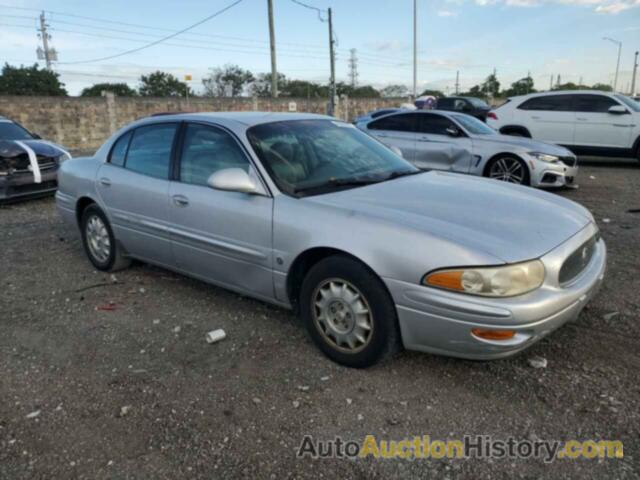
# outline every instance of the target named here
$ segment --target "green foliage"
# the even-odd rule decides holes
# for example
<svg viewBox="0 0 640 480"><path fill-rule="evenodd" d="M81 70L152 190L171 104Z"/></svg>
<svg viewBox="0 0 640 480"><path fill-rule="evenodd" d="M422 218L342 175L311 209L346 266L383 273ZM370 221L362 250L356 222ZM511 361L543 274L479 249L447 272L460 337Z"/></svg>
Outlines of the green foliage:
<svg viewBox="0 0 640 480"><path fill-rule="evenodd" d="M192 93L187 84L178 80L176 77L169 73L157 71L147 75L142 75L140 78L141 85L139 89L140 96L155 97L178 97L185 96L188 88L190 96Z"/></svg>
<svg viewBox="0 0 640 480"><path fill-rule="evenodd" d="M407 97L409 94L409 89L407 86L399 84L392 84L385 87L380 90L380 94L384 97Z"/></svg>
<svg viewBox="0 0 640 480"><path fill-rule="evenodd" d="M486 95L490 95L494 97L498 96L500 91L500 83L497 78L496 74L490 74L486 79L481 88L485 92Z"/></svg>
<svg viewBox="0 0 640 480"><path fill-rule="evenodd" d="M256 78L250 88L252 95L260 97L271 97L271 85L272 73L260 73ZM287 88L287 80L285 74L277 73L278 83L277 87L279 96L285 96Z"/></svg>
<svg viewBox="0 0 640 480"><path fill-rule="evenodd" d="M427 89L422 92L419 96L433 96L437 98L445 97L445 94L441 91L439 90Z"/></svg>
<svg viewBox="0 0 640 480"><path fill-rule="evenodd" d="M209 77L202 80L205 90L204 95L208 97L222 97L229 96L234 97L241 96L250 86L255 80L254 76L249 70L245 70L236 65L226 65L222 68L217 68L213 69Z"/></svg>
<svg viewBox="0 0 640 480"><path fill-rule="evenodd" d="M36 63L31 67L14 67L5 62L0 78L0 95L23 95L46 96L66 96L67 94L64 84L59 81L59 74L45 69L40 69Z"/></svg>
<svg viewBox="0 0 640 480"><path fill-rule="evenodd" d="M136 96L137 92L125 83L99 83L87 88L82 90L80 96L87 97L94 97L101 96L103 91L111 92L118 96L127 97Z"/></svg>
<svg viewBox="0 0 640 480"><path fill-rule="evenodd" d="M528 76L516 81L512 83L510 88L505 90L501 94L501 96L509 97L514 96L525 95L531 93L535 93L534 84L533 79L529 76Z"/></svg>

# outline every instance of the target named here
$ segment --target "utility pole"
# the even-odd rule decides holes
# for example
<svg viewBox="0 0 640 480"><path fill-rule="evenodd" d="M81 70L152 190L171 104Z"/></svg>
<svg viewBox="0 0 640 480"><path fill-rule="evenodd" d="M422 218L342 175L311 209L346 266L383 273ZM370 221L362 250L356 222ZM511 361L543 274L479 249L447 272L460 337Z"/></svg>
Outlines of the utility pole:
<svg viewBox="0 0 640 480"><path fill-rule="evenodd" d="M275 32L274 31L273 6L272 0L268 0L268 13L269 21L270 43L271 65L271 92L272 98L278 98L278 78L276 62Z"/></svg>
<svg viewBox="0 0 640 480"><path fill-rule="evenodd" d="M621 55L622 42L611 38L609 37L603 37L603 40L609 41L609 42L613 43L618 46L618 54L615 75L613 85L613 92L615 93L617 90L617 84L618 80L619 70Z"/></svg>
<svg viewBox="0 0 640 480"><path fill-rule="evenodd" d="M634 64L632 76L631 89L630 93L633 97L634 96L636 92L636 78L638 66L638 57L639 53L637 50L635 53L634 60Z"/></svg>
<svg viewBox="0 0 640 480"><path fill-rule="evenodd" d="M553 90L553 80L554 76L552 73L550 76L550 84L549 91Z"/></svg>
<svg viewBox="0 0 640 480"><path fill-rule="evenodd" d="M53 48L49 48L49 41L51 37L47 32L47 27L50 26L46 23L45 14L43 10L39 18L40 22L39 35L41 39L43 44L42 48L38 46L37 53L37 58L41 60L45 60L47 69L52 71L52 62L57 60L57 51Z"/></svg>
<svg viewBox="0 0 640 480"><path fill-rule="evenodd" d="M532 80L531 76L531 72L529 70L527 74L526 90L526 94L528 94L530 93L529 88L529 80Z"/></svg>
<svg viewBox="0 0 640 480"><path fill-rule="evenodd" d="M330 52L330 93L329 110L328 115L333 116L334 115L335 107L336 85L335 78L335 64L334 41L332 19L332 9L328 7L328 16L329 36L330 44L329 42Z"/></svg>
<svg viewBox="0 0 640 480"><path fill-rule="evenodd" d="M356 88L357 84L358 73L357 68L357 63L356 48L350 49L349 70L350 82L352 88Z"/></svg>
<svg viewBox="0 0 640 480"><path fill-rule="evenodd" d="M455 94L458 95L459 93L459 69L456 73L455 91Z"/></svg>
<svg viewBox="0 0 640 480"><path fill-rule="evenodd" d="M413 94L414 102L417 97L417 0L414 0L414 4L413 19Z"/></svg>

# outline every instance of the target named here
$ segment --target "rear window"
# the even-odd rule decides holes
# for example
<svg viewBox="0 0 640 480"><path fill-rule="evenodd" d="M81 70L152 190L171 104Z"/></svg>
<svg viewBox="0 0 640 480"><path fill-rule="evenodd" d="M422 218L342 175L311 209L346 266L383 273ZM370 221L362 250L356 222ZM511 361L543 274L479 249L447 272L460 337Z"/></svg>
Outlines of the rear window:
<svg viewBox="0 0 640 480"><path fill-rule="evenodd" d="M518 107L518 109L525 110L550 111L572 111L572 95L544 95L546 96L535 97L527 100Z"/></svg>

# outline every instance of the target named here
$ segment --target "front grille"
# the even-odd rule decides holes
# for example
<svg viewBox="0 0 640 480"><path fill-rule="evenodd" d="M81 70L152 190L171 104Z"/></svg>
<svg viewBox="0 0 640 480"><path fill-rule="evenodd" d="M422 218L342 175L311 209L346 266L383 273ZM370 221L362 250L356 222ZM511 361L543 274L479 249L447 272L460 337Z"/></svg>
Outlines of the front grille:
<svg viewBox="0 0 640 480"><path fill-rule="evenodd" d="M578 276L587 266L590 262L594 254L599 235L596 234L574 251L564 262L559 273L559 280L560 284L566 284Z"/></svg>
<svg viewBox="0 0 640 480"><path fill-rule="evenodd" d="M28 156L29 155L25 153L11 159L9 159L9 164L12 171L16 173L23 173L32 171L30 161ZM56 166L56 157L42 156L38 154L37 160L40 170L44 170L52 168Z"/></svg>
<svg viewBox="0 0 640 480"><path fill-rule="evenodd" d="M572 156L563 156L565 157L560 157L560 159L566 166L571 167L575 166L577 163L577 158Z"/></svg>

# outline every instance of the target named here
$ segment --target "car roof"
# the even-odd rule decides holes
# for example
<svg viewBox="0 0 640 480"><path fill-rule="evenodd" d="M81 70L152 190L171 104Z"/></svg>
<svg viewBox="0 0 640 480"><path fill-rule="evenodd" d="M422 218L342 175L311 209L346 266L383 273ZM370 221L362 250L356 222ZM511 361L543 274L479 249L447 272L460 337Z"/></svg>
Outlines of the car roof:
<svg viewBox="0 0 640 480"><path fill-rule="evenodd" d="M554 90L550 91L533 93L527 95L515 96L509 98L514 99L526 99L535 97L546 96L558 95L571 94L582 94L605 95L613 95L614 92L603 91L599 90Z"/></svg>
<svg viewBox="0 0 640 480"><path fill-rule="evenodd" d="M140 122L163 120L201 120L233 122L244 125L248 127L260 124L282 121L307 120L336 120L335 118L325 115L305 113L273 112L199 112L197 113L189 113L165 114L148 117L140 120Z"/></svg>

